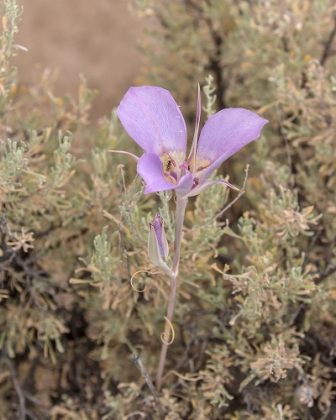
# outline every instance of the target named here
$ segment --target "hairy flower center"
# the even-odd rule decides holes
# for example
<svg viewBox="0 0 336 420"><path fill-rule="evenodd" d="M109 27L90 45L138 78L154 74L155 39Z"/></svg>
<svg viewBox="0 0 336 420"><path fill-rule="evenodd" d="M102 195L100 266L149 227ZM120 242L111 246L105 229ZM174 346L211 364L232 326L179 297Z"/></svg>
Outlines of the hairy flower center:
<svg viewBox="0 0 336 420"><path fill-rule="evenodd" d="M184 161L185 157L183 153L181 152L171 152L167 153L164 153L160 158L163 164L163 166L164 176L166 180L174 184L177 184L182 174L181 175L181 170L180 166L183 161Z"/></svg>
<svg viewBox="0 0 336 420"><path fill-rule="evenodd" d="M171 152L167 153L164 153L160 158L163 164L164 178L168 181L176 185L184 174L186 173L186 170L190 171L193 175L194 182L193 183L193 188L198 185L201 174L210 164L210 161L196 157L195 161L193 159L188 163L185 159L185 155L181 152Z"/></svg>
<svg viewBox="0 0 336 420"><path fill-rule="evenodd" d="M202 172L205 169L210 165L210 161L205 159L200 158L196 156L195 160L192 159L190 163L190 171L194 174L198 173L196 174L199 176L201 171Z"/></svg>

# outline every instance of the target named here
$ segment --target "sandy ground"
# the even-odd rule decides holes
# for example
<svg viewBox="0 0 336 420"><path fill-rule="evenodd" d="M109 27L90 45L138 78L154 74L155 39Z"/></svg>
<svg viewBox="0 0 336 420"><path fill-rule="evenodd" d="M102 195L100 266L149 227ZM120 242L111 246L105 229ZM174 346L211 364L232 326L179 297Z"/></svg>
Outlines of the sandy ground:
<svg viewBox="0 0 336 420"><path fill-rule="evenodd" d="M146 23L129 12L127 0L19 0L19 4L23 6L23 15L15 42L28 48L28 52L22 52L12 61L19 69L19 81L25 83L32 83L38 72L47 67L53 69L58 68L60 73L55 86L57 95L68 93L76 95L79 82L79 73L84 74L88 81L89 86L99 90L99 96L95 99L91 118L96 118L105 114L109 115L112 108L118 104L123 95L139 73L141 65L141 56L136 48L136 44Z"/></svg>

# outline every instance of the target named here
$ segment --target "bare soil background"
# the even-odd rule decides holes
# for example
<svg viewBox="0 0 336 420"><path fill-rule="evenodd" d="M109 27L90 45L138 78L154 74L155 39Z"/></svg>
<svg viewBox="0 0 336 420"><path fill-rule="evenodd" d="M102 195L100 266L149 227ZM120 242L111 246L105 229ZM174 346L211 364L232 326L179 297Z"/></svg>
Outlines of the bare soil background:
<svg viewBox="0 0 336 420"><path fill-rule="evenodd" d="M80 72L87 78L89 87L99 90L99 95L94 101L91 113L93 120L104 115L109 115L112 108L117 105L129 86L133 84L135 77L139 74L141 65L141 54L137 51L136 44L141 34L145 21L139 19L130 12L127 0L20 0L19 4L23 6L23 13L16 39L17 43L26 47L28 52L20 51L17 57L13 59L13 64L19 68L19 83L31 84L41 71L46 68L59 69L59 75L55 84L55 95L62 95L66 93L76 96Z"/></svg>

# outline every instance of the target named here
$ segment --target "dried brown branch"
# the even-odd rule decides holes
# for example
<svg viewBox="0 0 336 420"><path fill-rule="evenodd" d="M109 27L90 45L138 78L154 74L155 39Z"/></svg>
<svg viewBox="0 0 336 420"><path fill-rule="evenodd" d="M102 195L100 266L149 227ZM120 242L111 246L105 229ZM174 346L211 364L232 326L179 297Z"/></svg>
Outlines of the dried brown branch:
<svg viewBox="0 0 336 420"><path fill-rule="evenodd" d="M328 58L332 55L332 51L331 50L332 44L336 35L336 13L334 12L333 11L333 16L334 24L332 29L329 35L329 37L325 44L325 46L321 56L320 62L322 66L324 66Z"/></svg>
<svg viewBox="0 0 336 420"><path fill-rule="evenodd" d="M143 377L144 377L149 388L153 396L161 418L163 419L164 417L163 409L153 384L147 372L142 363L138 354L132 354L132 360L141 373Z"/></svg>
<svg viewBox="0 0 336 420"><path fill-rule="evenodd" d="M6 365L9 370L11 379L13 383L16 392L19 400L18 415L18 419L21 420L26 420L27 414L26 403L26 399L24 393L24 392L21 388L16 376L16 373L12 364L9 359L5 357L1 361Z"/></svg>

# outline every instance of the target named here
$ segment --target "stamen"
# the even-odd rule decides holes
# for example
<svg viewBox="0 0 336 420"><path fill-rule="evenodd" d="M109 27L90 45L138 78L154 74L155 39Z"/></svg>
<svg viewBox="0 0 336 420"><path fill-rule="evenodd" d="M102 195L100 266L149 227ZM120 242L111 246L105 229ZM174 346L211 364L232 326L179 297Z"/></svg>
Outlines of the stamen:
<svg viewBox="0 0 336 420"><path fill-rule="evenodd" d="M189 167L187 163L187 162L184 161L183 163L179 165L179 168L184 169L188 169Z"/></svg>

